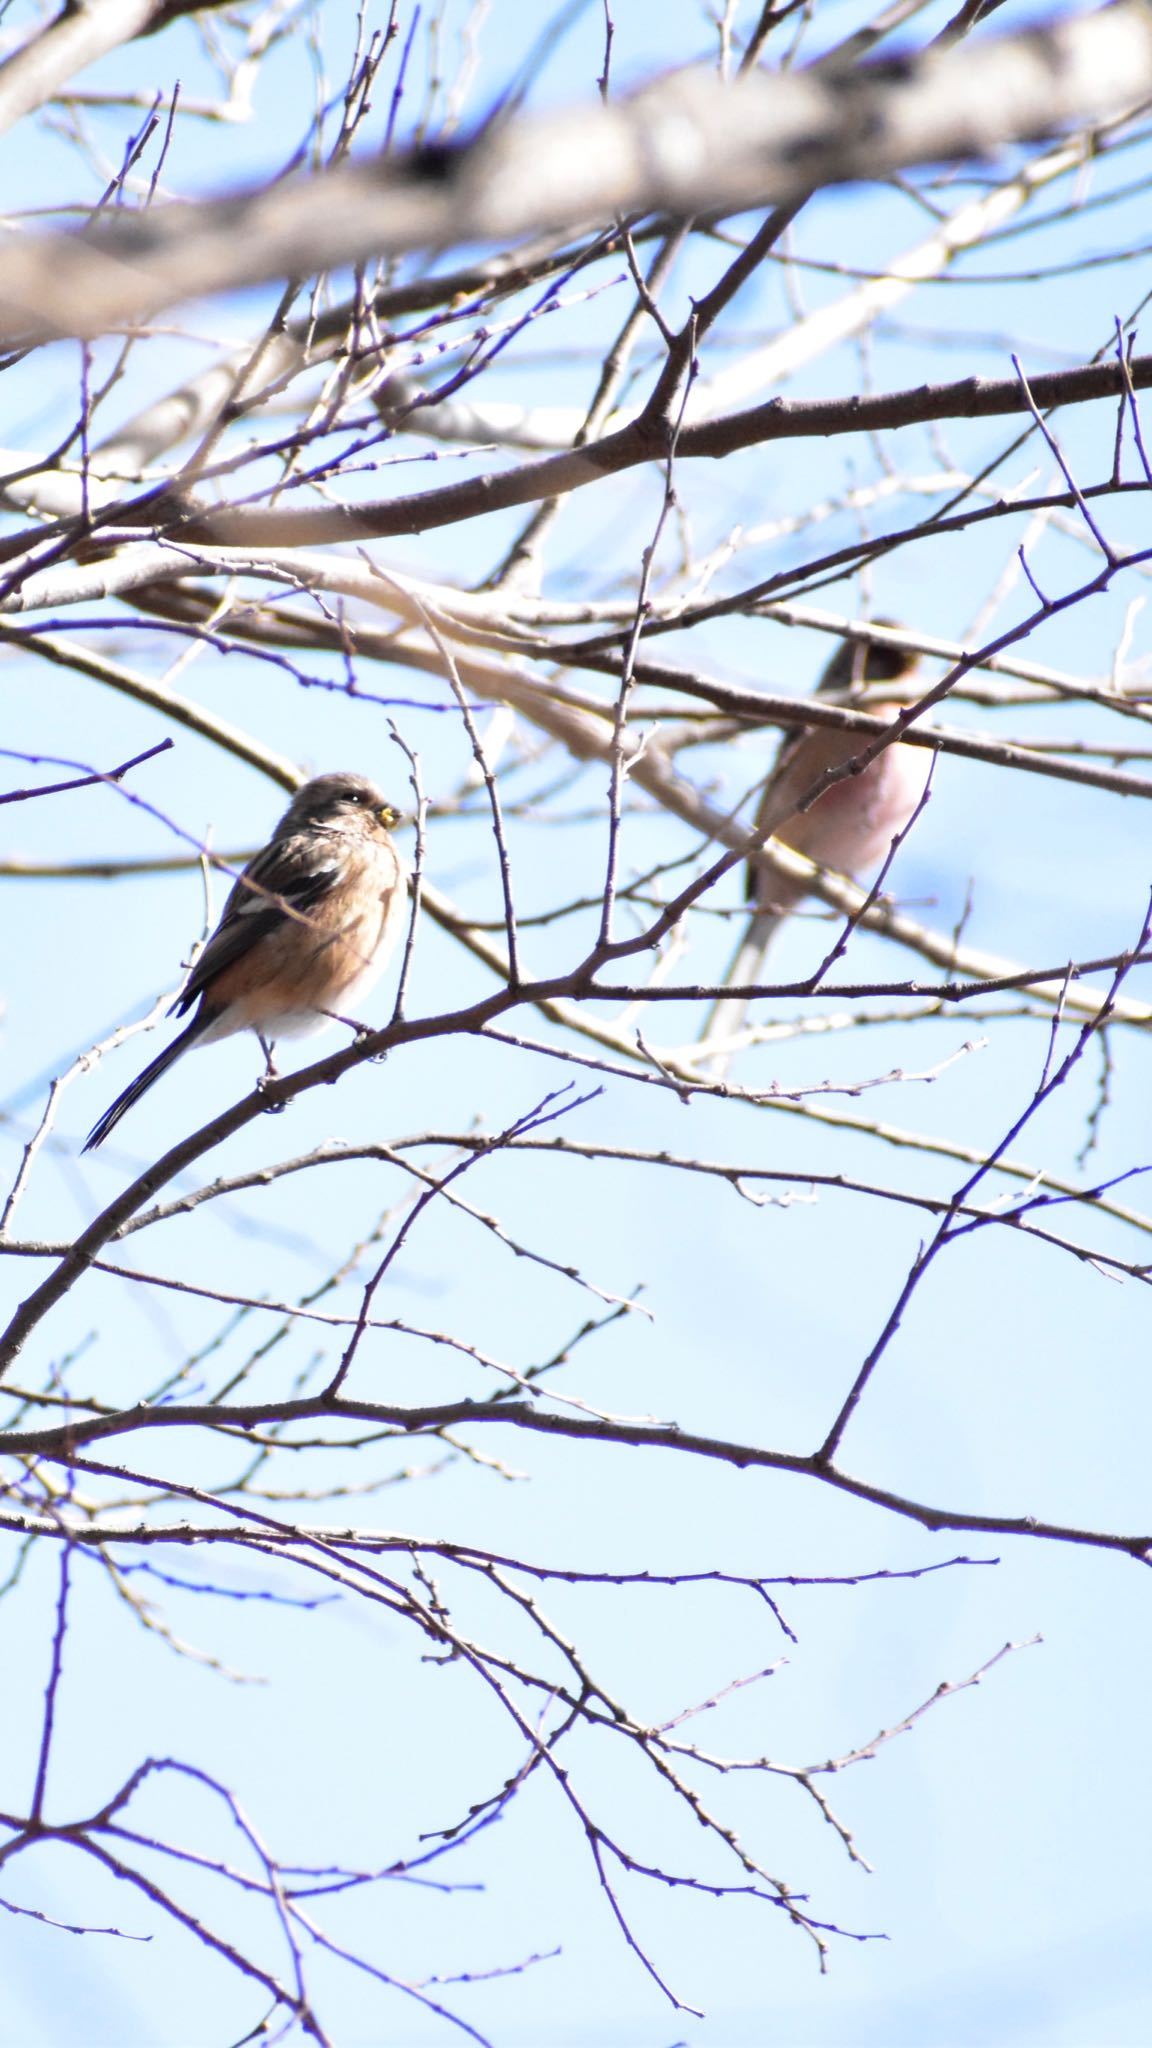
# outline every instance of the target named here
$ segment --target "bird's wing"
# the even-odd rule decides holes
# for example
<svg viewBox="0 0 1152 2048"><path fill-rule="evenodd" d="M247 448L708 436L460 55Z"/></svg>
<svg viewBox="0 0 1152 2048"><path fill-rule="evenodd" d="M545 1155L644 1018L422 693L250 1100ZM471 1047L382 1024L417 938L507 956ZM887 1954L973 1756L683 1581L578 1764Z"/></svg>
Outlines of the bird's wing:
<svg viewBox="0 0 1152 2048"><path fill-rule="evenodd" d="M334 841L330 859L318 863L314 835L295 835L273 842L254 857L233 886L217 926L194 965L187 982L172 1009L182 1016L203 993L212 980L263 940L279 930L290 916L308 917L344 875L344 862Z"/></svg>

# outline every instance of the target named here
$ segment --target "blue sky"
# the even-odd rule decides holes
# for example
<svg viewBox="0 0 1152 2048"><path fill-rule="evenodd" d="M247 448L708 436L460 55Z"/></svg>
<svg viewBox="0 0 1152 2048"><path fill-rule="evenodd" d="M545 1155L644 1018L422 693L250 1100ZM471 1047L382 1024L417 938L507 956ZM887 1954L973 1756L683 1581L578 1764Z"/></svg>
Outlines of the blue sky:
<svg viewBox="0 0 1152 2048"><path fill-rule="evenodd" d="M493 2042L643 2048L1126 2048L1148 2038L1148 1569L1092 1548L927 1529L804 1480L660 1450L568 1443L486 1425L458 1435L485 1463L424 1438L315 1458L305 1519L462 1543L564 1569L812 1578L924 1573L858 1585L780 1586L793 1642L747 1588L546 1585L540 1600L638 1716L661 1722L775 1666L688 1723L704 1747L800 1767L862 1746L1013 1643L1023 1646L827 1785L871 1875L789 1780L700 1772L707 1799L824 1920L874 1940L834 1939L826 1977L809 1942L769 1906L621 1880L637 1937L691 2011L675 2011L622 1939L560 1790L534 1778L498 1823L437 1868L450 1890L382 1883L332 1908L338 1936L405 1981L531 1966L444 1994ZM558 1127L568 1138L789 1171L795 1201L756 1208L727 1183L626 1164L490 1158L461 1187L518 1242L643 1306L585 1340L554 1387L592 1408L800 1453L820 1439L932 1224L920 1210L807 1183L825 1172L946 1198L965 1176L957 1161L754 1103L716 1101L562 1068L545 1054L472 1038L412 1044L247 1127L196 1168L196 1183L343 1141L500 1129L574 1075L591 1093ZM223 1782L283 1862L383 1868L497 1790L524 1750L460 1664L425 1663L416 1634L382 1606L340 1598L305 1570L250 1553L171 1547L119 1556L225 1592L136 1580L196 1662L143 1626L92 1561L78 1558L49 1789L52 1818L92 1813L147 1755L192 1760ZM949 1509L1131 1532L1149 1526L1147 1287L992 1227L951 1247L917 1295L847 1438L850 1471ZM899 901L972 945L1045 966L1123 948L1138 935L1152 879L1144 803L949 757L889 886ZM78 1936L2 1914L3 2045L53 2048L76 2039L163 2048L238 2039L261 2018L262 1997L73 1851L52 1845L11 1866L0 1891L23 1909L149 1939ZM0 879L6 931L0 1138L9 1183L56 1071L171 987L206 917L199 876L188 873L111 881ZM176 746L131 780L156 816L106 787L4 808L6 857L74 861L170 855L178 830L228 850L260 844L284 805L269 778L138 704L65 669L6 654L4 746L108 766L170 735ZM962 1146L995 1145L1038 1085L1047 1032L1033 1019L955 1009L916 1028L877 1001L890 1020L759 1047L738 1074L751 1085L842 1090L814 1102ZM442 805L468 774L469 746L447 692L408 669L363 663L352 698L335 657L303 657L311 689L250 654L199 649L172 685L309 770L354 765L409 800L394 721ZM850 345L804 366L788 396L1009 372L1013 336L1037 369L1088 359L1149 289L1147 258L1074 276L923 286L863 355ZM302 1299L405 1198L400 1173L366 1161L276 1181L127 1241L125 1264L271 1302ZM39 1332L20 1375L127 1405L180 1369L194 1395L240 1366L279 1318L91 1273ZM451 1334L523 1372L558 1353L605 1302L435 1204L391 1272L379 1313ZM95 1159L77 1157L85 1130L160 1042L148 1036L73 1081L19 1214L23 1242L69 1238L144 1163L251 1087L259 1057L238 1037L180 1066ZM681 468L676 484L694 550L884 475L976 468L1011 442L1015 424L991 421L860 442L793 443ZM911 549L810 601L852 617L863 607L962 640L1024 535L1022 522ZM282 165L309 122L316 77L302 42L275 57L247 126L180 129L165 183L179 193L213 191ZM714 1880L722 1864L611 1734L580 1734L565 1755L580 1790L635 1858ZM565 510L548 563L549 595L631 591L662 488L647 470L584 491ZM5 1812L27 1805L48 1668L59 1557L43 1544L3 1603ZM508 842L523 915L575 896L602 873L605 774L576 773L548 823L512 812ZM628 301L623 284L534 325L482 383L484 397L576 405ZM658 651L752 686L808 690L829 652L826 637L756 618L671 637ZM106 404L104 432L268 316L273 293L180 310ZM822 195L793 231L796 252L868 267L930 231L919 201L872 189ZM316 2000L341 2047L453 2038L403 1993L316 1958ZM443 1347L381 1332L365 1347L358 1390L381 1401L487 1397L492 1375ZM1150 1164L1146 1031L1116 1029L1092 1180ZM64 343L6 372L5 448L47 450L75 414L80 355ZM980 276L1138 245L1148 212L1142 193L972 258ZM702 9L623 2L614 12L619 85L715 49ZM1026 657L1100 679L1143 581L1138 571L1031 637ZM492 832L476 798L429 831L430 878L478 917L499 914ZM502 515L377 549L397 571L470 587L488 575L521 523ZM168 1775L143 1794L135 1825L229 1858L246 1852L220 1801ZM1072 1176L1101 1069L1096 1049L1011 1149L1045 1173ZM245 1449L172 1428L118 1445L148 1477L216 1490L243 1466ZM966 704L949 717L1002 737L1138 744L1140 731L1083 706L995 714ZM92 72L194 96L210 83L195 27L183 23ZM0 161L51 203L94 196L96 173L45 127L8 137ZM427 920L413 965L412 1015L456 1009L492 980ZM603 18L584 8L532 87L537 105L594 94ZM162 678L180 644L112 604L79 631L102 653ZM527 38L522 9L493 0L470 92L475 114L515 75ZM531 1635L489 1587L437 1565L459 1625L523 1655ZM684 771L733 806L773 751L766 733L683 756ZM796 315L776 271L738 299L705 372ZM301 1322L267 1353L250 1385L280 1399L334 1351L331 1331ZM687 829L653 807L628 816L623 858L630 873L692 851ZM1109 474L1113 412L1084 406L1059 417L1059 435L1085 482ZM1144 1236L1098 1212L1055 1212L1055 1229L1132 1262ZM1030 536L1035 572L1053 592L1090 572L1074 532ZM713 979L732 946L733 922L699 920L673 980ZM812 551L809 534L747 547L716 584L735 589ZM916 974L914 958L860 932L843 967L853 981ZM772 959L782 981L812 968L830 927L797 917ZM431 488L457 469L398 468L388 447L350 491ZM590 924L531 927L534 971L573 964ZM1148 177L1147 144L1082 172L1078 199ZM676 319L732 252L698 244L668 290ZM313 10L332 79L340 78L349 19L336 5ZM672 1047L696 1028L690 1010L651 1005L643 1030ZM1032 444L995 472L997 490L1053 470ZM1140 499L1104 514L1116 542L1146 545ZM140 116L118 108L92 118L110 161ZM9 1256L0 1285L13 1306L45 1265ZM404 118L421 103L430 16L417 30ZM444 71L478 24L443 8ZM900 524L933 501L907 492L863 517ZM189 1871L183 1897L220 1922L220 1893ZM845 279L800 273L807 307L840 295ZM828 5L808 55L863 15ZM230 1904L233 1929L273 1955L267 1924ZM1021 579L1000 598L998 629L1030 608ZM133 1514L137 1484L81 1482ZM657 569L671 583L683 532L664 534ZM821 528L818 549L857 532L843 510ZM918 42L948 17L929 6L907 33ZM533 762L510 787L544 787L553 769ZM1142 611L1126 658L1152 653ZM11 784L49 773L5 761ZM355 1313L356 1276L330 1298ZM997 33L1030 18L1009 0Z"/></svg>

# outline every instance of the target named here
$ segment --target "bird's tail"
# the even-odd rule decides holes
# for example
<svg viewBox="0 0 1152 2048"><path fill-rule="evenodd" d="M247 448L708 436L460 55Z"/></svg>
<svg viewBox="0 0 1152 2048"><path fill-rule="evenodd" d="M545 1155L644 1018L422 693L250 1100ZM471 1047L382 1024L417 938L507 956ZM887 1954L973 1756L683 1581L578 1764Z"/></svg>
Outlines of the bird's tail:
<svg viewBox="0 0 1152 2048"><path fill-rule="evenodd" d="M731 1056L730 1043L743 1027L749 1004L749 997L725 996L717 1000L708 1015L700 1038L711 1079L720 1081L725 1077ZM737 986L754 983L762 978L763 963L775 934L788 913L778 909L762 909L753 915L725 977L727 983ZM709 1057L708 1050L714 1040L718 1050Z"/></svg>
<svg viewBox="0 0 1152 2048"><path fill-rule="evenodd" d="M197 1015L185 1028L136 1078L114 1101L93 1127L82 1149L86 1152L96 1149L107 1137L124 1115L199 1037L203 1031L205 1019Z"/></svg>

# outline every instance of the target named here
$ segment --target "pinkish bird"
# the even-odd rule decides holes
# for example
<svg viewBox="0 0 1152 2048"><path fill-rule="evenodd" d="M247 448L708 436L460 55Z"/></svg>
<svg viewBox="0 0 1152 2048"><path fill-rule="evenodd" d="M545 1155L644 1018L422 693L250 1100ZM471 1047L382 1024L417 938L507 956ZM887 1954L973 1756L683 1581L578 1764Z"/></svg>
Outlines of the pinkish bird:
<svg viewBox="0 0 1152 2048"><path fill-rule="evenodd" d="M798 808L828 768L837 768L860 753L869 742L863 734L815 725L785 737L761 794L754 825L762 830L771 817L779 818L772 837L822 867L853 878L878 864L913 815L926 787L932 756L929 750L892 743L859 774L837 781L806 811ZM749 864L745 891L756 908L725 979L733 985L760 981L766 952L778 928L808 893L805 881L772 873L764 864ZM818 683L816 695L835 695L850 703L853 695L880 682L909 680L920 664L917 654L873 643L845 642L837 649ZM730 1040L742 1027L748 1003L744 998L725 998L714 1006L704 1033L704 1043ZM729 1056L720 1049L710 1063L713 1077L722 1078ZM897 705L869 704L870 713L891 718Z"/></svg>

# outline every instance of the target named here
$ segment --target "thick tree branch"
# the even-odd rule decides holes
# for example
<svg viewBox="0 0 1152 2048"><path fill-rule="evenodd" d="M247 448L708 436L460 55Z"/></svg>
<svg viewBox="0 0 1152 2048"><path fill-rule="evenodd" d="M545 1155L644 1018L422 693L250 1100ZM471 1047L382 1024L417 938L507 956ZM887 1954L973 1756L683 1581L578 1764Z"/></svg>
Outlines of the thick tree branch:
<svg viewBox="0 0 1152 2048"><path fill-rule="evenodd" d="M936 1533L945 1530L1045 1540L1124 1553L1145 1564L1152 1562L1152 1529L1126 1534L1055 1522L1028 1515L999 1516L941 1507L866 1481L813 1455L791 1453L694 1432L675 1425L606 1415L582 1416L552 1412L533 1402L480 1403L462 1399L421 1408L322 1396L275 1402L243 1404L193 1404L160 1408L145 1405L108 1416L87 1417L61 1427L5 1433L0 1439L0 1450L28 1457L55 1457L70 1463L79 1446L148 1429L200 1427L246 1432L272 1423L354 1421L390 1425L407 1436L460 1426L497 1425L534 1433L636 1449L661 1449L745 1470L773 1470L821 1482L856 1499L913 1521ZM170 1527L140 1530L135 1541L198 1541L205 1532L193 1526L184 1531ZM97 1543L112 1540L105 1531L88 1530L87 1541ZM369 1532L349 1532L354 1541L373 1547ZM291 1530L288 1543L300 1542L300 1530ZM337 1532L325 1527L324 1538L329 1541Z"/></svg>
<svg viewBox="0 0 1152 2048"><path fill-rule="evenodd" d="M151 501L166 530L181 539L220 546L307 546L415 534L573 491L668 455L666 436L644 416L581 447L433 490L353 505L300 508L192 508L181 518L179 507ZM685 425L676 441L677 460L721 459L738 451L782 440L870 433L949 419L1030 415L1031 407L1018 378L972 378L867 396L854 394L823 400L775 401L716 419ZM1139 356L1126 367L1112 361L1039 375L1031 380L1032 398L1043 409L1115 397L1152 385L1152 356ZM105 521L140 527L149 507L135 499Z"/></svg>

